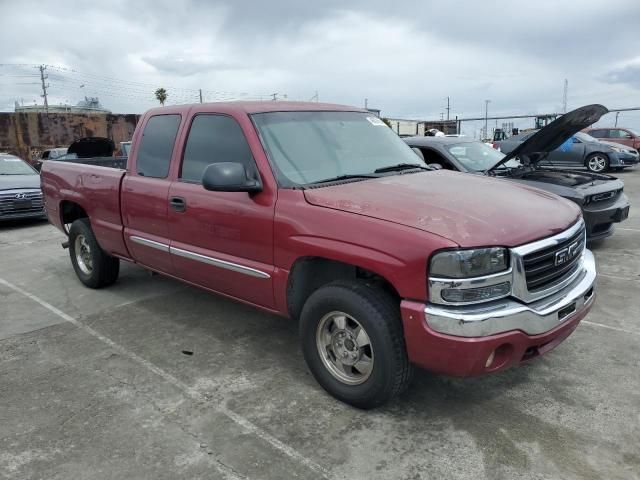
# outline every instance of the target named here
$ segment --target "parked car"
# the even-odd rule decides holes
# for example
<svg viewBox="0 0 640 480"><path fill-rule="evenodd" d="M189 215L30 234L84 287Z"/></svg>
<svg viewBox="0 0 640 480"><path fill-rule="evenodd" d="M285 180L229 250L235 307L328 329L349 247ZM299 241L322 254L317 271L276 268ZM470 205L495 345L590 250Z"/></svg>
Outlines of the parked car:
<svg viewBox="0 0 640 480"><path fill-rule="evenodd" d="M0 221L23 218L43 218L45 214L43 206L43 198L40 186L40 177L37 171L26 162L16 156L0 152Z"/></svg>
<svg viewBox="0 0 640 480"><path fill-rule="evenodd" d="M597 106L586 106L568 113L564 115L529 137L508 155L504 154L481 142L470 139L441 137L415 137L403 139L408 145L419 150L420 155L426 163L450 170L494 176L544 190L561 196L575 203L581 208L585 222L587 239L592 240L601 239L611 235L614 229L613 225L627 219L629 212L629 201L623 191L624 185L622 181L609 175L552 169L545 167L544 158L539 152L553 151L557 145L564 142L585 125L606 112ZM520 156L523 160L515 160L515 156Z"/></svg>
<svg viewBox="0 0 640 480"><path fill-rule="evenodd" d="M614 127L615 128L594 128L585 130L586 133L601 141L606 141L626 145L626 146L636 150L640 149L640 135L631 129Z"/></svg>
<svg viewBox="0 0 640 480"><path fill-rule="evenodd" d="M620 169L636 165L639 161L638 151L624 145L600 141L583 132L576 132L571 139L549 152L545 159L545 164L550 167L573 168L586 168L593 173L601 173L611 169ZM493 146L498 148L503 153L508 154L521 144L536 134L540 130L534 130L519 135L513 136L503 141L495 142Z"/></svg>
<svg viewBox="0 0 640 480"><path fill-rule="evenodd" d="M499 179L428 169L385 123L364 109L326 104L285 102L233 102L161 107L145 113L134 132L127 170L70 162L45 162L42 175L48 218L67 235L71 262L80 281L92 289L115 283L122 259L282 316L298 319L303 355L315 379L332 395L359 408L372 408L387 401L407 387L412 364L443 374L470 376L494 372L541 356L568 337L593 305L596 272L593 254L584 247L585 226L578 206L559 197Z"/></svg>

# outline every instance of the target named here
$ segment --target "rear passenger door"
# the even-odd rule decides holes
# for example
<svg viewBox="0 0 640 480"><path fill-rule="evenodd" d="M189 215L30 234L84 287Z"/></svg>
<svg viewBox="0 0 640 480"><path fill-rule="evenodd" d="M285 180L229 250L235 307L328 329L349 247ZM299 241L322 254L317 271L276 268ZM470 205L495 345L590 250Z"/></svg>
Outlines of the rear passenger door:
<svg viewBox="0 0 640 480"><path fill-rule="evenodd" d="M275 204L275 192L264 191L251 195L245 192L215 192L205 190L201 184L203 172L209 164L221 162L242 162L250 175L259 175L253 155L241 126L232 116L212 113L199 113L193 117L185 139L181 165L176 178L169 189L169 228L172 258L178 276L192 283L269 308L275 306L272 286L273 264L273 220Z"/></svg>
<svg viewBox="0 0 640 480"><path fill-rule="evenodd" d="M121 195L125 242L130 253L137 262L152 269L169 274L174 273L169 248L168 208L169 174L170 165L178 132L181 122L181 115L176 113L151 116L147 120L137 144L139 146L132 152L131 163L132 171L128 172L123 181Z"/></svg>

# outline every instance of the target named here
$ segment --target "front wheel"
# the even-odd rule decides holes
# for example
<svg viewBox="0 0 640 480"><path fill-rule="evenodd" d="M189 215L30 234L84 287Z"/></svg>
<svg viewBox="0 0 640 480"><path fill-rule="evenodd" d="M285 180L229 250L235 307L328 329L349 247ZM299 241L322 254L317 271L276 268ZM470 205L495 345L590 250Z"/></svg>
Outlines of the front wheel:
<svg viewBox="0 0 640 480"><path fill-rule="evenodd" d="M300 320L300 333L303 352L307 364L318 383L329 393L340 400L359 408L368 409L382 405L406 389L411 377L411 366L408 361L398 303L385 291L361 282L339 281L320 288L309 297L303 308Z"/></svg>
<svg viewBox="0 0 640 480"><path fill-rule="evenodd" d="M80 219L73 222L69 230L69 249L72 265L80 281L86 286L90 288L100 288L112 284L117 280L119 273L119 259L109 255L100 247L92 230L88 219Z"/></svg>
<svg viewBox="0 0 640 480"><path fill-rule="evenodd" d="M599 153L595 153L586 158L585 164L588 170L594 173L601 173L605 171L609 168L609 160L607 156L603 154Z"/></svg>

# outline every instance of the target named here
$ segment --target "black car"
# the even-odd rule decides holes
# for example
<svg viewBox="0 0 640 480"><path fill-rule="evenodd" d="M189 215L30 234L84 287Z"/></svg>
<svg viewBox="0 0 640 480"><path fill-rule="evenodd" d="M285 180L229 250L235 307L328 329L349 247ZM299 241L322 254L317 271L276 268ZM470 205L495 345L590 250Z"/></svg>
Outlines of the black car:
<svg viewBox="0 0 640 480"><path fill-rule="evenodd" d="M594 123L608 111L602 105L589 105L565 114L520 144L506 155L481 142L463 137L410 137L403 140L432 167L493 176L514 181L554 193L574 202L582 208L587 230L587 240L594 240L606 237L613 233L613 224L627 219L629 211L629 202L623 191L624 185L622 181L609 175L553 169L543 166L547 153L554 150L583 128Z"/></svg>
<svg viewBox="0 0 640 480"><path fill-rule="evenodd" d="M17 157L9 154L0 153L0 221L21 218L44 218L45 216L42 194L40 184L40 177L37 171L24 161Z"/></svg>

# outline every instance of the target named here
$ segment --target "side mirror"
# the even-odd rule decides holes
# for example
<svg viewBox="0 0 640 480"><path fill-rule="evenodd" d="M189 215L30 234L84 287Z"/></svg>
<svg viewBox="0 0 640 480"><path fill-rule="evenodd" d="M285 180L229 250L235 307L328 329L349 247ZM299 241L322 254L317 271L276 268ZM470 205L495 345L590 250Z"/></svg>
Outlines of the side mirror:
<svg viewBox="0 0 640 480"><path fill-rule="evenodd" d="M250 179L247 174L245 166L241 163L235 162L221 162L208 165L204 171L202 180L202 184L205 189L211 191L234 192L245 192L254 193L262 190L262 183L258 180Z"/></svg>
<svg viewBox="0 0 640 480"><path fill-rule="evenodd" d="M427 165L433 169L438 170L443 169L443 166L441 164L437 163L431 163Z"/></svg>

